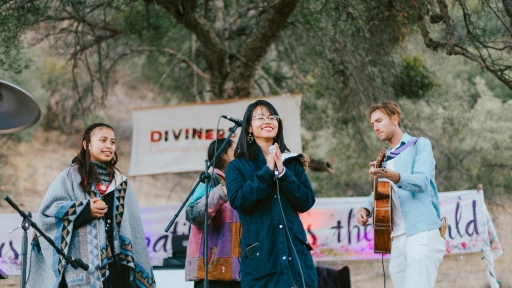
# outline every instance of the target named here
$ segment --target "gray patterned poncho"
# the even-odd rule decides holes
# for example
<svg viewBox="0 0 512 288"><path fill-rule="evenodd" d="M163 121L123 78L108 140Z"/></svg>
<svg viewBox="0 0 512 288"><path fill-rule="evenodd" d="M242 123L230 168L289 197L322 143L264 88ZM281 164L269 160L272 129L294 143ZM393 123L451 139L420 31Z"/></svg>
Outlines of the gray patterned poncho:
<svg viewBox="0 0 512 288"><path fill-rule="evenodd" d="M50 186L43 200L38 213L37 224L67 255L80 259L94 267L94 271L90 274L80 269L74 269L41 237L33 237L29 277L26 286L30 288L51 287L57 288L63 277L70 288L87 287L102 287L102 282L108 275L108 265L113 261L114 257L123 265L130 267L131 275L136 281L137 287L156 287L152 268L146 246L146 242L137 202L134 192L128 182L126 177L117 171L106 193L114 193L114 209L109 209L107 213L112 213L115 224L113 231L114 235L114 242L109 249L105 231L105 224L103 219L96 219L77 229L74 229L74 221L90 199L89 195L82 190L79 185L80 178L76 164L60 173ZM93 184L92 190L99 198L99 193Z"/></svg>

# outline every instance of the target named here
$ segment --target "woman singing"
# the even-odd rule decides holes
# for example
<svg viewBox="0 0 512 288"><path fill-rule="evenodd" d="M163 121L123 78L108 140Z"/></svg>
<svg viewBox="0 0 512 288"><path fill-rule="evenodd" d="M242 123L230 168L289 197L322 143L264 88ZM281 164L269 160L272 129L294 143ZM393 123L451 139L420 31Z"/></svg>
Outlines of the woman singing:
<svg viewBox="0 0 512 288"><path fill-rule="evenodd" d="M301 287L318 287L316 272L310 252L312 248L307 241L305 232L298 214L308 211L315 202L315 196L306 173L308 158L301 154L290 153L283 140L283 126L278 113L270 102L259 100L248 106L244 116L242 129L235 151L235 158L228 166L226 172L226 183L229 201L232 207L237 210L242 224L241 255L241 287L277 287Z"/></svg>

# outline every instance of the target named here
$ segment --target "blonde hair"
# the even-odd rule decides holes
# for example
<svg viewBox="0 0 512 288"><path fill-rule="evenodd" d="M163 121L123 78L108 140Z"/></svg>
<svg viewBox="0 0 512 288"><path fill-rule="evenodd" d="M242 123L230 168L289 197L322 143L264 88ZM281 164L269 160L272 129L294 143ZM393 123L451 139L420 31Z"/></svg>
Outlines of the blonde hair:
<svg viewBox="0 0 512 288"><path fill-rule="evenodd" d="M386 101L386 102L375 104L373 104L369 111L367 113L368 118L370 119L372 114L376 111L380 110L384 113L391 118L391 117L396 115L398 116L398 120L399 126L402 119L402 112L398 103L391 101Z"/></svg>

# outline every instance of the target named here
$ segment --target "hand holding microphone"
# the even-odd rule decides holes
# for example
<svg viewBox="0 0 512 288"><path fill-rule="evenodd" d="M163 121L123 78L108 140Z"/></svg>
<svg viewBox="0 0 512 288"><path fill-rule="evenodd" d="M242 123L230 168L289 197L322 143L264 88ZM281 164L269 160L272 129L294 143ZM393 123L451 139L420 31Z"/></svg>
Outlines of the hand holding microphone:
<svg viewBox="0 0 512 288"><path fill-rule="evenodd" d="M283 164L281 158L281 153L279 149L279 145L277 143L269 147L269 155L267 158L267 164L270 169L273 170L275 175L278 176L280 172L281 171L282 171Z"/></svg>

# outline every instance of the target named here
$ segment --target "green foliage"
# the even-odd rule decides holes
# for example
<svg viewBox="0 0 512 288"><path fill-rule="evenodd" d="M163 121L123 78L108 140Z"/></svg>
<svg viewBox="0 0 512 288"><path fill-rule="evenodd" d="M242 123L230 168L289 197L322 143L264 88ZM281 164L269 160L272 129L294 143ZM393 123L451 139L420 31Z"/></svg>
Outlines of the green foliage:
<svg viewBox="0 0 512 288"><path fill-rule="evenodd" d="M334 174L308 172L318 196L366 195L370 192L372 180L368 173L368 163L374 160L383 143L379 142L369 126L365 111L372 103L398 99L404 111L404 129L412 135L428 137L432 141L437 162L437 182L441 191L473 188L480 183L491 189L504 190L510 187L510 168L504 159L510 158L510 134L507 130L510 91L490 74L465 61L432 54L414 41L420 37L413 27L416 21L408 0L393 1L387 0L365 1L348 0L320 1L305 0L301 2L282 33L259 64L255 79L254 96L296 92L303 92L302 116L304 152L312 157L331 161L335 169ZM172 17L166 9L141 1L64 1L32 1L35 10L8 11L0 8L0 69L19 72L30 66L41 65L38 69L24 71L40 83L39 94L47 96L43 106L47 109L43 123L45 127L71 133L91 122L116 120L101 116L99 109L107 108L103 98L78 98L73 81L81 87L78 92L85 94L111 87L119 80L129 86L126 90L135 91L131 97L143 98L153 105L202 101L212 98L210 84L195 74L182 59L186 58L204 72L209 73L204 57L210 53L208 45L202 45L195 35ZM272 8L272 1L264 2L235 22L232 28L216 31L225 41L227 53L234 59L245 41L258 26L266 10ZM19 48L31 41L21 41L22 34L33 40L47 35L50 51L37 59L46 59L39 62L24 62ZM489 16L476 13L473 19L486 21L474 21L475 35L470 40L503 37L503 32ZM104 5L88 14L90 22L68 27L63 21L57 25L51 20L64 8L73 8L79 15L99 4ZM223 1L222 17L227 19L249 3L241 1ZM161 52L135 51L140 47L163 48L175 51L180 57ZM465 39L466 30L456 26L456 39ZM80 56L76 62L69 61L73 52ZM89 51L76 51L78 43ZM460 16L460 7L455 6L453 13ZM471 1L472 8L479 8L478 1ZM203 9L197 9L199 16L205 16ZM77 103L89 108L80 110ZM198 7L203 7L204 2L198 1ZM456 23L464 20L455 17Z"/></svg>
<svg viewBox="0 0 512 288"><path fill-rule="evenodd" d="M455 64L450 67L450 69L456 78L464 79L466 81L473 83L474 79L479 78L483 79L485 81L486 85L496 98L501 99L504 103L512 99L512 94L510 90L491 74L476 65L468 60L459 58L457 59L452 59L451 62ZM471 105L476 104L480 95L474 91L471 96Z"/></svg>
<svg viewBox="0 0 512 288"><path fill-rule="evenodd" d="M71 79L67 69L67 63L57 58L46 58L42 63L42 67L43 73L39 76L39 80L41 81L43 88L47 91L52 95L58 93L61 89L65 88Z"/></svg>
<svg viewBox="0 0 512 288"><path fill-rule="evenodd" d="M440 191L447 191L467 189L473 189L479 184L483 184L486 189L493 192L502 192L508 190L511 186L512 166L507 160L512 159L511 146L512 133L509 128L512 120L510 113L512 106L512 101L505 103L493 96L481 78L477 77L474 81L476 85L472 86L466 83L470 88L460 86L452 90L450 96L438 95L437 101L429 103L424 103L401 102L410 114L407 125L410 130L429 137L432 141L437 162L437 181ZM472 109L468 103L471 99L467 96L472 89L476 89L480 99Z"/></svg>
<svg viewBox="0 0 512 288"><path fill-rule="evenodd" d="M137 39L132 40L148 46L157 47L166 47L166 45L171 44L168 38L178 25L170 15L168 12L161 8L141 2L134 2L133 5L127 7L123 7L124 11L120 15L120 23L123 24L122 29L127 36L136 36Z"/></svg>
<svg viewBox="0 0 512 288"><path fill-rule="evenodd" d="M0 69L7 71L12 71L18 74L28 68L28 63L23 56L21 49L23 45L21 38L26 29L32 25L36 24L38 19L42 16L42 7L35 1L26 1L24 9L13 9L15 4L0 3Z"/></svg>
<svg viewBox="0 0 512 288"><path fill-rule="evenodd" d="M424 136L432 142L436 166L436 181L439 191L452 191L476 188L478 184L482 184L487 192L495 194L509 193L512 185L511 145L512 133L510 129L512 105L512 101L504 102L493 95L481 76L468 80L458 77L468 68L465 63L453 58L441 57L435 59L426 57L425 65L436 71L432 76L437 85L421 99L407 99L403 98L399 100L404 116L402 124L403 130L413 136ZM365 118L365 122L353 121L339 129L327 128L323 130L303 133L305 153L312 156L331 160L335 171L331 174L308 172L317 196L349 196L354 195L363 196L368 195L372 189L372 179L368 174L369 162L373 161L381 148L387 144L379 141ZM415 46L411 45L410 50L422 51ZM440 69L440 67L450 67L450 69Z"/></svg>
<svg viewBox="0 0 512 288"><path fill-rule="evenodd" d="M169 49L188 59L195 59L195 65L204 70L205 66L201 55L204 51L197 48L198 42L190 31L175 21L168 12L159 6L149 5L143 2L135 1L132 6L125 8L121 15L123 26L122 30L126 32L120 45L125 48L127 42L129 47L148 47ZM129 71L134 86L149 85L149 90L157 103L165 104L191 102L197 100L196 94L201 95L200 99L204 101L204 95L207 91L204 81L194 81L194 73L185 63L177 57L164 53L138 53L124 60L119 69Z"/></svg>
<svg viewBox="0 0 512 288"><path fill-rule="evenodd" d="M276 43L279 59L287 63L288 70L293 69L290 78L294 80L287 83L288 90L304 92L304 105L327 111L320 116L315 110L304 109L303 118L321 118L323 123L341 130L352 122L362 123L366 120L365 107L374 102L389 98L393 93L390 84L399 67L397 61L401 46L408 37L410 32L409 5L404 1L330 1L321 9L324 2L305 1L291 19L292 24L282 33L280 38ZM315 121L307 121L304 125L308 130L318 126Z"/></svg>
<svg viewBox="0 0 512 288"><path fill-rule="evenodd" d="M398 98L412 99L416 99L416 100L424 98L428 93L434 89L437 85L432 76L432 73L425 64L420 55L410 56L407 55L403 57L403 61L397 75L393 78L392 87L395 94Z"/></svg>
<svg viewBox="0 0 512 288"><path fill-rule="evenodd" d="M34 52L28 49L24 49L19 51L24 54L25 60L29 67L22 73L18 73L14 70L0 70L0 79L6 81L15 85L26 91L30 95L34 98L40 109L44 114L44 106L47 102L47 94L41 91L40 83L35 75L38 75L40 71L33 58L34 56ZM35 125L29 128L7 135L8 141L21 142L31 142L34 136L40 129L40 126L37 122ZM2 150L2 146L0 143L0 150Z"/></svg>
<svg viewBox="0 0 512 288"><path fill-rule="evenodd" d="M48 131L53 130L59 130L67 134L75 132L78 129L73 129L74 123L77 118L81 118L83 115L79 109L74 109L71 107L77 103L77 101L72 92L72 76L70 75L67 63L56 57L47 57L41 64L42 73L39 75L38 79L41 83L41 85L49 95L49 100L46 106L46 113L41 121L44 129ZM63 113L63 111L75 111L72 113Z"/></svg>

